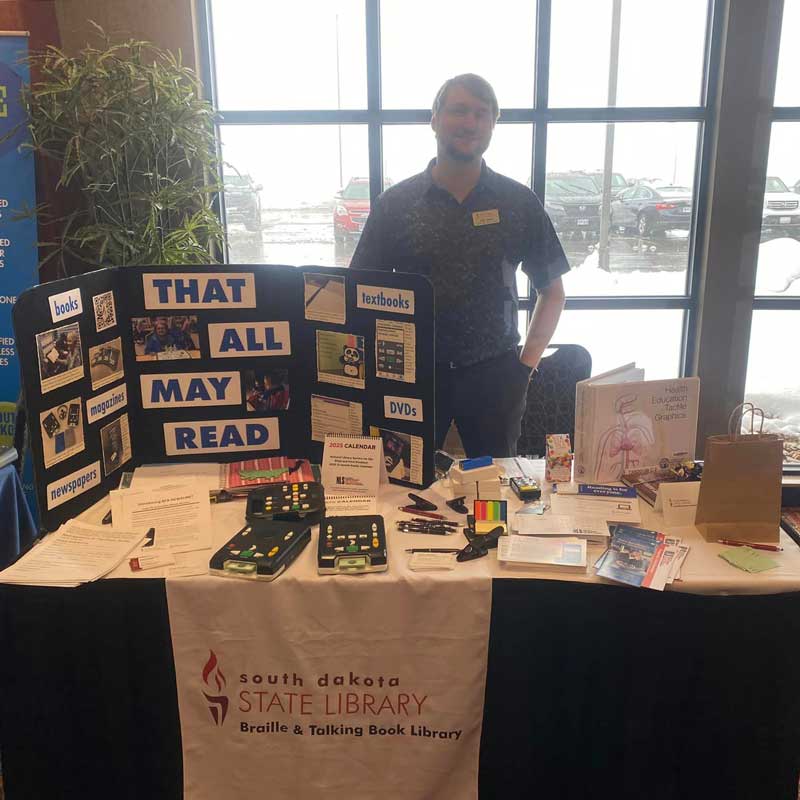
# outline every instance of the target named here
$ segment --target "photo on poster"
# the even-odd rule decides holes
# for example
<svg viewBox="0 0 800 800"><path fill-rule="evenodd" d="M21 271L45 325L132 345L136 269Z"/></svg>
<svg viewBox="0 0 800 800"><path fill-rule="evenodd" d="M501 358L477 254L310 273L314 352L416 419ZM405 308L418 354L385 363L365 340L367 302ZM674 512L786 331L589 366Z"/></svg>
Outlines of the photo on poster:
<svg viewBox="0 0 800 800"><path fill-rule="evenodd" d="M317 381L360 389L365 389L365 357L363 336L337 332L316 330L317 354Z"/></svg>
<svg viewBox="0 0 800 800"><path fill-rule="evenodd" d="M304 293L305 319L336 324L345 324L346 317L345 278L341 276L304 273Z"/></svg>
<svg viewBox="0 0 800 800"><path fill-rule="evenodd" d="M94 311L96 330L99 333L117 325L115 304L113 291L109 291L92 297Z"/></svg>
<svg viewBox="0 0 800 800"><path fill-rule="evenodd" d="M83 378L84 371L79 324L75 322L58 328L40 333L36 335L41 387L42 394Z"/></svg>
<svg viewBox="0 0 800 800"><path fill-rule="evenodd" d="M415 325L412 323L398 322L382 319L376 319L376 377L410 383L416 383Z"/></svg>
<svg viewBox="0 0 800 800"><path fill-rule="evenodd" d="M45 468L49 468L85 450L82 405L80 396L71 400L48 409L40 413L41 438Z"/></svg>
<svg viewBox="0 0 800 800"><path fill-rule="evenodd" d="M324 442L326 433L357 435L363 435L363 411L362 404L341 399L312 394L311 399L311 437L313 441Z"/></svg>
<svg viewBox="0 0 800 800"><path fill-rule="evenodd" d="M290 402L290 390L288 369L272 369L258 368L258 369L244 371L246 406L247 412L255 412L288 410Z"/></svg>
<svg viewBox="0 0 800 800"><path fill-rule="evenodd" d="M132 332L136 361L169 360L200 358L198 320L196 315L156 315L152 316L131 318Z"/></svg>
<svg viewBox="0 0 800 800"><path fill-rule="evenodd" d="M105 343L89 348L89 368L91 379L92 389L95 390L121 379L124 377L121 337Z"/></svg>
<svg viewBox="0 0 800 800"><path fill-rule="evenodd" d="M388 477L421 485L423 478L423 441L422 437L372 426L370 426L370 436L381 436L383 442L384 460Z"/></svg>
<svg viewBox="0 0 800 800"><path fill-rule="evenodd" d="M109 424L102 428L100 432L104 474L108 475L117 469L131 458L131 447L128 414L125 413Z"/></svg>

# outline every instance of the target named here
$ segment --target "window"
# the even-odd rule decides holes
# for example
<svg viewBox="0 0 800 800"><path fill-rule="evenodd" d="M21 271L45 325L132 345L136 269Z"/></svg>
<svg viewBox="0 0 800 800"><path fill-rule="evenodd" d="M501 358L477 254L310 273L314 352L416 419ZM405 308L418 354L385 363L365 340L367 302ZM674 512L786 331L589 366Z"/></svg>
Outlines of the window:
<svg viewBox="0 0 800 800"><path fill-rule="evenodd" d="M227 163L225 202L231 262L347 264L377 192L422 170L436 152L429 111L436 90L446 78L467 71L483 74L497 91L502 113L485 160L493 169L532 187L548 210L573 269L564 279L569 301L556 338L585 345L592 354L596 372L636 358L652 378L680 375L697 297L695 235L701 212L697 199L708 170L702 145L713 113L706 101L709 66L717 57L708 26L711 11L706 0L531 0L498 0L489 7L478 0L304 0L291 4L253 4L238 0L207 0L223 155ZM520 329L524 333L533 303L527 278L519 271ZM645 321L658 322L657 346L635 335L619 340Z"/></svg>
<svg viewBox="0 0 800 800"><path fill-rule="evenodd" d="M758 253L754 307L750 338L745 399L763 409L766 418L765 429L782 434L784 438L784 455L787 462L800 466L800 378L795 367L794 353L786 348L787 332L797 331L800 320L800 153L797 146L800 135L800 115L797 108L776 108L773 112L766 180L764 186L760 243ZM775 106L800 106L800 98L796 78L800 63L794 42L800 32L800 1L785 0L783 16L775 95Z"/></svg>

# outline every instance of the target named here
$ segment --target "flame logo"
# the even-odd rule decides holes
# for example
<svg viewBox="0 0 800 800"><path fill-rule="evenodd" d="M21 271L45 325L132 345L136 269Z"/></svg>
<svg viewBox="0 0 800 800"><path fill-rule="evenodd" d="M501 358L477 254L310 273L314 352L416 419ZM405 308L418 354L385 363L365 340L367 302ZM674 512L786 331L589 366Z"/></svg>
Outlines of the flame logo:
<svg viewBox="0 0 800 800"><path fill-rule="evenodd" d="M210 694L203 690L203 694L209 704L208 707L215 724L219 727L223 724L227 714L229 702L228 696L222 693L226 685L226 679L219 666L217 657L213 650L209 650L210 655L202 670L202 678L205 685L213 692L212 678L216 688L217 694Z"/></svg>

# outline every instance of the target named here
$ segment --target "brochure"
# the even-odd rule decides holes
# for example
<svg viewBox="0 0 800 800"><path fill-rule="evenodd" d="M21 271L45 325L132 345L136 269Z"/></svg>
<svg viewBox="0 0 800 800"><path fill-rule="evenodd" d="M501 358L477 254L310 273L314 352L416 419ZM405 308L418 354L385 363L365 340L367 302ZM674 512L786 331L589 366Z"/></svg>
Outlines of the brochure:
<svg viewBox="0 0 800 800"><path fill-rule="evenodd" d="M650 587L655 572L660 563L664 549L664 535L660 532L637 528L623 524L613 526L610 545L597 571L598 576L635 586Z"/></svg>

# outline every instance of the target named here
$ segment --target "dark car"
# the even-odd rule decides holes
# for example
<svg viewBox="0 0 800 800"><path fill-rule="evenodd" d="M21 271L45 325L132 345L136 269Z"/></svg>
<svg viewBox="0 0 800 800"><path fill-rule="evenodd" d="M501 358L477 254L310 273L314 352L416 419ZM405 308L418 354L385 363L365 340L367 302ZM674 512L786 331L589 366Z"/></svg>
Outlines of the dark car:
<svg viewBox="0 0 800 800"><path fill-rule="evenodd" d="M692 191L690 187L670 185L655 185L644 183L639 183L621 192L611 206L611 228L622 233L632 231L642 237L652 236L668 230L689 230L691 223L692 201Z"/></svg>
<svg viewBox="0 0 800 800"><path fill-rule="evenodd" d="M559 173L555 172L546 174L545 197L545 208L557 232L562 239L579 238L585 240L594 241L598 239L600 230L600 209L601 199L595 178L591 174L580 172L569 172Z"/></svg>
<svg viewBox="0 0 800 800"><path fill-rule="evenodd" d="M348 238L358 238L363 230L370 208L369 179L358 178L351 178L346 187L336 195L336 201L333 218L334 228L334 236L337 241L343 241Z"/></svg>
<svg viewBox="0 0 800 800"><path fill-rule="evenodd" d="M242 223L248 231L257 231L261 229L262 221L262 214L260 192L263 187L254 183L249 174L225 174L223 181L226 218L227 222Z"/></svg>

